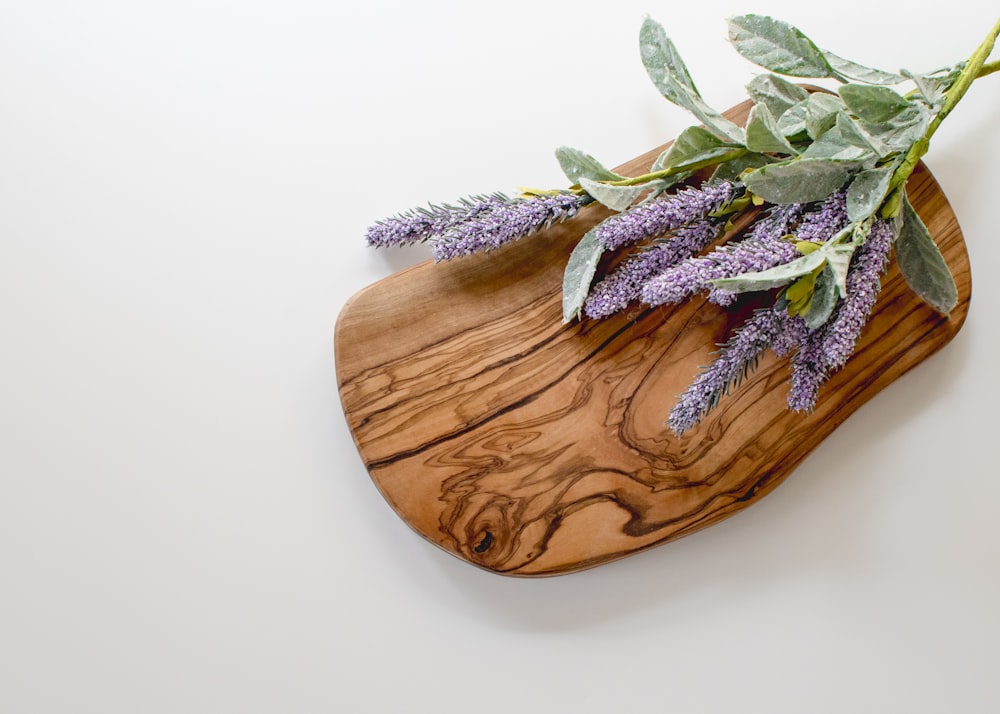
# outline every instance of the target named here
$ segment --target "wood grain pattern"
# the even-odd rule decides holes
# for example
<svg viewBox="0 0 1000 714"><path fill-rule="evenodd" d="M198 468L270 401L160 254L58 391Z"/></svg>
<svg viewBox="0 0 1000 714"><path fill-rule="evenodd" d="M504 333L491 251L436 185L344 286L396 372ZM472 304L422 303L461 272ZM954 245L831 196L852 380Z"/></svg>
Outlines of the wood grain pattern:
<svg viewBox="0 0 1000 714"><path fill-rule="evenodd" d="M786 411L788 364L769 355L750 378L695 429L677 439L663 423L676 399L751 308L724 309L700 300L565 326L561 325L561 271L576 240L607 213L600 207L589 208L572 220L492 253L436 265L429 261L392 276L355 294L340 312L335 335L336 364L342 405L360 454L379 490L400 516L423 537L464 560L497 573L521 576L557 575L599 565L694 532L739 511L769 493L838 425L887 385L948 343L964 323L971 294L971 274L963 237L947 199L923 165L909 180L910 197L954 270L961 301L949 317L939 315L912 294L894 266L885 277L879 303L851 361L822 388L816 412L806 415ZM625 176L645 172L663 147L619 167ZM742 104L727 114L741 124L749 107Z"/></svg>

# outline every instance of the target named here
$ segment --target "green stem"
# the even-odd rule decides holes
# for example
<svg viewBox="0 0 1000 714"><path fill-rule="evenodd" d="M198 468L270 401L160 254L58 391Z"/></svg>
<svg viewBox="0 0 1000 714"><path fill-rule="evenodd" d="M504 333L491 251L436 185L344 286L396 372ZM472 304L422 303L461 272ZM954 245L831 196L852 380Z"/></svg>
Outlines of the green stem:
<svg viewBox="0 0 1000 714"><path fill-rule="evenodd" d="M686 173L712 166L737 158L749 153L745 147L733 147L733 149L722 156L718 156L698 162L683 165L669 168L635 177L605 182L609 185L616 186L634 186L669 177L682 173Z"/></svg>
<svg viewBox="0 0 1000 714"><path fill-rule="evenodd" d="M1000 33L1000 20L999 18L987 36L971 56L959 76L946 94L944 106L932 119L923 137L915 142L894 174L890 183L890 192L897 190L904 184L922 157L928 151L930 139L944 120L955 107L977 78L990 74L1000 69L997 62L987 64L986 62Z"/></svg>
<svg viewBox="0 0 1000 714"><path fill-rule="evenodd" d="M995 61L984 64L977 75L976 79L984 77L995 72L1000 71L1000 60L995 60Z"/></svg>

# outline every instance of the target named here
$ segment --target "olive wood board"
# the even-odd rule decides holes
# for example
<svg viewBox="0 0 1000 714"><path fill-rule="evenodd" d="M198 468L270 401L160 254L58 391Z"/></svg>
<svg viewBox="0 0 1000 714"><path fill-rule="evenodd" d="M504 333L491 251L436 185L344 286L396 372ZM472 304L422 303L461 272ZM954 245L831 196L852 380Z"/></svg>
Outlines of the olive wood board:
<svg viewBox="0 0 1000 714"><path fill-rule="evenodd" d="M561 323L561 285L566 259L581 236L610 212L595 204L569 220L488 254L441 263L427 261L386 278L352 296L340 312L335 331L335 360L342 407L358 450L377 488L399 516L421 536L465 561L497 573L516 576L552 576L594 567L683 536L725 519L768 494L835 428L880 391L948 343L964 323L971 295L971 273L965 243L953 211L931 173L921 164L908 181L908 194L954 272L960 302L947 318L926 305L906 286L893 260L875 309L849 363L822 386L815 411L799 414L786 409L789 365L769 352L755 371L694 429L677 438L664 423L675 401L753 307L721 308L698 298L673 306L634 309L605 320ZM624 176L644 173L664 146L617 168ZM749 104L727 111L727 117L743 124Z"/></svg>

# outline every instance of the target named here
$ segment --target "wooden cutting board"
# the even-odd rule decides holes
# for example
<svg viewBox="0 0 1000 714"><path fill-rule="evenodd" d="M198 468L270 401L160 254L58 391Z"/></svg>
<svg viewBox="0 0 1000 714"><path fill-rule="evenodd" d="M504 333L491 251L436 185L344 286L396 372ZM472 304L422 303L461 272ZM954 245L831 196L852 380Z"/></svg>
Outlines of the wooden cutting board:
<svg viewBox="0 0 1000 714"><path fill-rule="evenodd" d="M576 241L607 213L601 206L588 207L575 218L492 253L439 264L428 261L380 281L354 295L340 312L335 333L336 368L343 409L359 452L376 486L396 512L421 536L463 560L498 573L521 576L557 575L596 566L680 537L724 519L768 494L832 431L874 395L952 340L966 318L971 292L971 274L965 244L955 216L936 181L922 165L909 180L909 196L953 270L959 291L959 306L946 318L928 307L908 289L895 266L886 274L880 299L851 361L821 389L818 407L809 415L786 410L788 364L769 354L749 379L693 430L678 438L663 424L677 398L748 313L748 308L723 309L701 300L564 326L561 320L561 272ZM616 169L625 176L645 173L663 146ZM750 105L744 103L726 114L742 125Z"/></svg>

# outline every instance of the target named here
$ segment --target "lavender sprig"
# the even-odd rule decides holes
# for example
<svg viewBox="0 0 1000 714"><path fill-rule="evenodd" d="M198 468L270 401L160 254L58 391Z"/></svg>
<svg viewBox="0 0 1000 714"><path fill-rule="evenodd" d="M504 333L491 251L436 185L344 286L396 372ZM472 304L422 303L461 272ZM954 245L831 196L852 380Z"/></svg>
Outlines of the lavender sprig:
<svg viewBox="0 0 1000 714"><path fill-rule="evenodd" d="M442 234L432 239L432 255L439 261L491 250L575 215L585 202L585 196L567 193L552 195L537 195L494 204L466 219L453 224Z"/></svg>
<svg viewBox="0 0 1000 714"><path fill-rule="evenodd" d="M793 260L800 255L792 243L784 239L802 212L802 206L797 203L777 207L769 214L756 222L749 237L738 243L721 246L707 255L686 260L650 279L641 289L641 300L653 306L677 302L703 291L709 291L709 299L723 306L735 300L735 294L713 288L712 280L765 269Z"/></svg>
<svg viewBox="0 0 1000 714"><path fill-rule="evenodd" d="M742 186L729 182L720 182L704 185L699 188L689 188L638 205L628 210L608 218L597 229L597 240L608 250L614 250L633 243L663 235L680 227L704 218L735 198L742 190Z"/></svg>
<svg viewBox="0 0 1000 714"><path fill-rule="evenodd" d="M805 215L795 232L797 240L816 242L825 242L834 236L848 224L847 203L847 190L841 190L834 193L820 204L819 210L810 212Z"/></svg>
<svg viewBox="0 0 1000 714"><path fill-rule="evenodd" d="M592 289L584 308L587 315L593 319L601 319L622 310L638 297L645 281L690 256L700 251L718 236L721 225L721 220L707 219L677 229L672 236L630 257Z"/></svg>
<svg viewBox="0 0 1000 714"><path fill-rule="evenodd" d="M791 388L788 401L790 408L796 411L810 411L814 408L820 385L834 372L841 368L851 355L870 314L874 307L881 287L881 277L887 267L895 232L893 222L880 219L874 223L865 243L856 250L847 278L847 297L839 303L830 319L822 326L809 334L792 361L793 371Z"/></svg>
<svg viewBox="0 0 1000 714"><path fill-rule="evenodd" d="M732 338L720 351L715 361L705 369L684 393L671 412L668 423L672 430L679 436L696 425L704 415L716 406L721 398L740 383L756 366L763 353L780 342L783 348L788 342L787 335L798 327L783 309L775 308L760 309L738 329Z"/></svg>
<svg viewBox="0 0 1000 714"><path fill-rule="evenodd" d="M416 208L377 222L366 230L366 241L369 246L376 247L399 246L422 241L441 234L456 224L472 219L481 213L501 204L507 203L511 200L501 193L490 194L459 199L458 205L442 204Z"/></svg>

